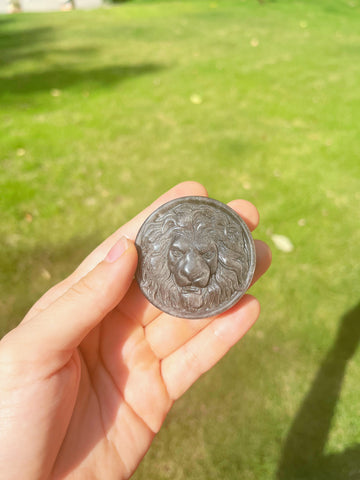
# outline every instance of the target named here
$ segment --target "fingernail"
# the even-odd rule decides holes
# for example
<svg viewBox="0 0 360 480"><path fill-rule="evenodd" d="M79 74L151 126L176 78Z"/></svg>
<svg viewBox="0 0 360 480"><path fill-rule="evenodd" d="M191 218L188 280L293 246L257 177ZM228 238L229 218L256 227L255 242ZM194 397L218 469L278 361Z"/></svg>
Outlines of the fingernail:
<svg viewBox="0 0 360 480"><path fill-rule="evenodd" d="M122 236L117 242L110 250L107 255L105 259L106 262L112 263L114 262L128 249L129 245L128 239L124 236Z"/></svg>

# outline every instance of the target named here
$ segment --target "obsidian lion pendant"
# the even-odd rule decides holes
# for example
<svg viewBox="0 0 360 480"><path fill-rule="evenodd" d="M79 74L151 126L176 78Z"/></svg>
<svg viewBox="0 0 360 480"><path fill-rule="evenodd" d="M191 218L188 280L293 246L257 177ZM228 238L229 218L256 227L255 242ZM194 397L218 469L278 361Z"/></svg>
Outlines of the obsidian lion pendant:
<svg viewBox="0 0 360 480"><path fill-rule="evenodd" d="M142 292L151 303L164 312L176 317L191 319L200 319L220 314L234 305L244 294L249 287L255 270L256 260L254 242L248 227L238 214L228 206L216 200L205 197L188 196L176 199L161 206L148 217L140 228L135 242L138 252L139 259L136 278Z"/></svg>

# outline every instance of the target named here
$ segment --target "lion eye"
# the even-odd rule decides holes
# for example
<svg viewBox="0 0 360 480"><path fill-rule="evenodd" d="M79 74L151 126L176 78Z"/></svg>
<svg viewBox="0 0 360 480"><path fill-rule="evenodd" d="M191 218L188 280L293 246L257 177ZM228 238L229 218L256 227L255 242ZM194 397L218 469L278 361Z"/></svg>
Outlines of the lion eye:
<svg viewBox="0 0 360 480"><path fill-rule="evenodd" d="M178 249L173 249L172 248L171 253L175 258L178 258L182 256L182 252Z"/></svg>
<svg viewBox="0 0 360 480"><path fill-rule="evenodd" d="M208 251L204 253L203 256L206 260L211 260L213 258L214 254L214 252L212 251Z"/></svg>

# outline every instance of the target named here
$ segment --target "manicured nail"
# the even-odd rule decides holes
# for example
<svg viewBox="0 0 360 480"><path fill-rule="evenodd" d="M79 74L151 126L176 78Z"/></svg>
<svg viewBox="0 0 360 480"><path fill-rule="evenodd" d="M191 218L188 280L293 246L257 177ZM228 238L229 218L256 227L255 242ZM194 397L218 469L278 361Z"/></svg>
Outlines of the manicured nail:
<svg viewBox="0 0 360 480"><path fill-rule="evenodd" d="M110 250L107 255L105 259L106 262L112 263L114 262L128 249L129 245L128 239L124 236L122 236L117 242Z"/></svg>

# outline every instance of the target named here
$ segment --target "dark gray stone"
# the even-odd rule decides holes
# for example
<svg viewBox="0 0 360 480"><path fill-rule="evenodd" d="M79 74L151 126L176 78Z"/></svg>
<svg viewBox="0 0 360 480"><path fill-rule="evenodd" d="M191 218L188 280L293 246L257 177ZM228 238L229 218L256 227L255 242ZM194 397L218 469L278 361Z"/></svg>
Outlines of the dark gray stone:
<svg viewBox="0 0 360 480"><path fill-rule="evenodd" d="M140 229L135 242L139 253L139 260L136 278L143 293L150 302L163 311L174 316L191 319L210 317L223 312L235 304L244 294L250 285L256 265L255 248L251 234L246 224L236 212L226 205L214 199L192 196L175 199L161 206L147 218Z"/></svg>

